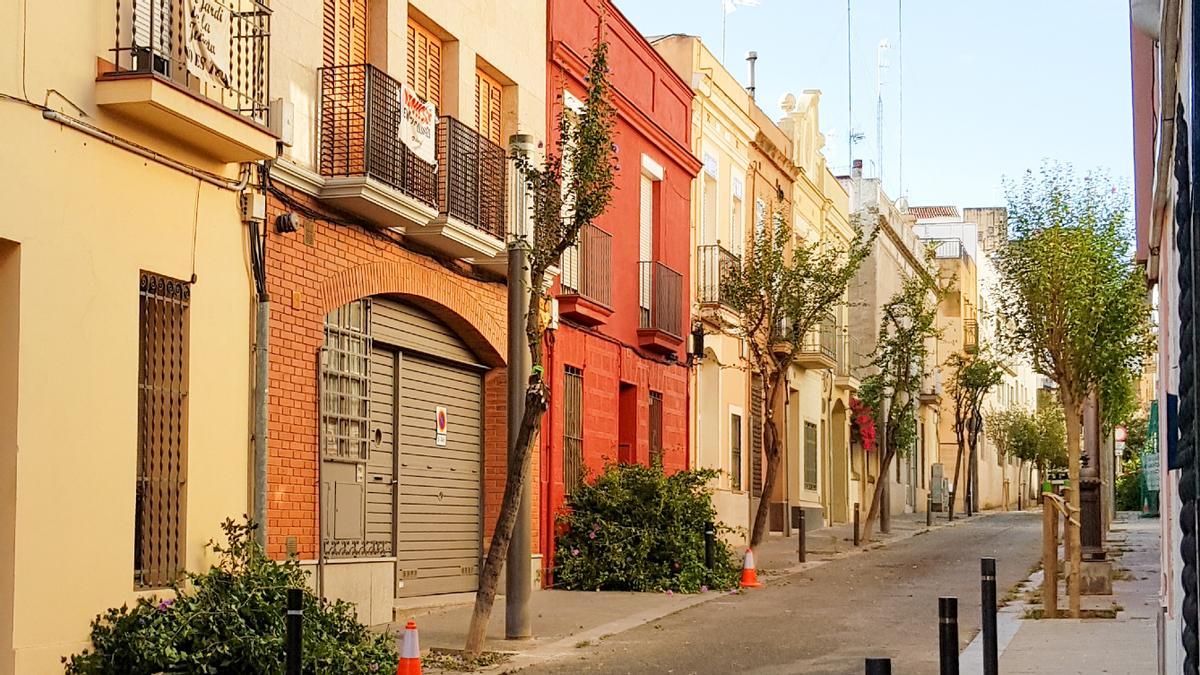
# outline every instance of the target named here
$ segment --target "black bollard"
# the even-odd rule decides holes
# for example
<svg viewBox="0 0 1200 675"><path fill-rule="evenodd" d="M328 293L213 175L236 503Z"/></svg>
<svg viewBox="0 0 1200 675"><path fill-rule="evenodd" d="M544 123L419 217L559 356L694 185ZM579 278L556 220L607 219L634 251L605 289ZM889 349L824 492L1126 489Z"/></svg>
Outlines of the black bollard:
<svg viewBox="0 0 1200 675"><path fill-rule="evenodd" d="M853 545L857 548L860 544L860 505L855 502L853 513Z"/></svg>
<svg viewBox="0 0 1200 675"><path fill-rule="evenodd" d="M939 614L939 637L940 675L959 675L957 601L957 597L941 597L938 602Z"/></svg>
<svg viewBox="0 0 1200 675"><path fill-rule="evenodd" d="M948 521L954 521L955 494L952 490L948 492L949 499L948 504Z"/></svg>
<svg viewBox="0 0 1200 675"><path fill-rule="evenodd" d="M803 508L799 509L798 538L798 561L802 563L806 562L806 516Z"/></svg>
<svg viewBox="0 0 1200 675"><path fill-rule="evenodd" d="M865 671L866 675L891 675L892 671L891 666L891 660L888 658L866 658L865 663Z"/></svg>
<svg viewBox="0 0 1200 675"><path fill-rule="evenodd" d="M981 558L981 601L983 644L983 675L998 675L997 612L996 579L996 562L994 558Z"/></svg>
<svg viewBox="0 0 1200 675"><path fill-rule="evenodd" d="M302 607L303 593L302 589L287 589L286 629L286 675L301 675L301 645L303 612Z"/></svg>
<svg viewBox="0 0 1200 675"><path fill-rule="evenodd" d="M926 524L927 528L932 526L932 495L931 493L927 495Z"/></svg>
<svg viewBox="0 0 1200 675"><path fill-rule="evenodd" d="M708 570L713 570L715 561L715 524L710 521L705 524L704 536L705 546L705 565Z"/></svg>

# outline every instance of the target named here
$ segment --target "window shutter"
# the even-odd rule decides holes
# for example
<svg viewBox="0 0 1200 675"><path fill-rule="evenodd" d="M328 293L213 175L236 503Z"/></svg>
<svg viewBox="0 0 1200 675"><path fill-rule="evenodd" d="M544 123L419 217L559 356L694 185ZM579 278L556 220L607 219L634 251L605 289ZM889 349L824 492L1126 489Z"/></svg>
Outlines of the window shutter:
<svg viewBox="0 0 1200 675"><path fill-rule="evenodd" d="M366 0L324 0L324 29L323 40L324 62L326 66L365 64L367 60L367 15Z"/></svg>
<svg viewBox="0 0 1200 675"><path fill-rule="evenodd" d="M441 40L424 28L410 20L407 29L407 55L406 80L418 96L440 108Z"/></svg>
<svg viewBox="0 0 1200 675"><path fill-rule="evenodd" d="M653 182L650 177L643 174L640 178L639 245L639 260L645 262L653 260ZM650 305L651 281L643 266L643 273L640 278L640 306L647 309Z"/></svg>
<svg viewBox="0 0 1200 675"><path fill-rule="evenodd" d="M477 70L475 78L475 103L476 129L483 136L497 145L501 145L501 129L502 85L482 71Z"/></svg>

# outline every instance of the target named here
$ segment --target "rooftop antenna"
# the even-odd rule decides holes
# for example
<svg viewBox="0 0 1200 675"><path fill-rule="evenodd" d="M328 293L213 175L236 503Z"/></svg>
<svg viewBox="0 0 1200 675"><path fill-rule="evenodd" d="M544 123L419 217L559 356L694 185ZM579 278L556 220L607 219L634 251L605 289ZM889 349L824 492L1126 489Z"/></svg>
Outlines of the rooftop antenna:
<svg viewBox="0 0 1200 675"><path fill-rule="evenodd" d="M904 196L903 169L903 114L904 110L903 99L903 0L898 0L898 40L897 49L898 71L898 102L899 106L898 137L898 178L899 186L898 191L900 196Z"/></svg>
<svg viewBox="0 0 1200 675"><path fill-rule="evenodd" d="M748 51L746 58L749 69L749 84L746 89L752 101L755 97L756 88L755 83L755 67L758 56L756 51Z"/></svg>
<svg viewBox="0 0 1200 675"><path fill-rule="evenodd" d="M853 124L853 90L851 38L852 34L851 11L851 0L846 0L847 20L847 69L848 103L847 135L848 153L847 158L849 162L853 162L854 153L853 152L854 139Z"/></svg>
<svg viewBox="0 0 1200 675"><path fill-rule="evenodd" d="M885 72L889 65L887 58L887 52L891 46L886 38L879 42L877 53L877 108L876 133L877 151L876 174L882 187L884 160L884 115L883 92L885 81Z"/></svg>

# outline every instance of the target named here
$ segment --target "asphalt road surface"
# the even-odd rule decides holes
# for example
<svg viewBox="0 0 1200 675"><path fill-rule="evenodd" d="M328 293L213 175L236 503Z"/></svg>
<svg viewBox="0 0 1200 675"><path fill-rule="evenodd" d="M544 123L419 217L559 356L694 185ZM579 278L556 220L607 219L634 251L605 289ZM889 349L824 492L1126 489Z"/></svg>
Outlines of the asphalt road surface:
<svg viewBox="0 0 1200 675"><path fill-rule="evenodd" d="M520 673L591 674L835 674L864 673L864 657L891 657L895 674L938 673L938 596L958 596L961 650L980 628L980 557L997 558L999 597L1029 575L1039 559L1041 537L1039 516L1031 513L1008 513L987 516L927 533L781 579L753 592L711 601L580 649L579 657L523 669Z"/></svg>

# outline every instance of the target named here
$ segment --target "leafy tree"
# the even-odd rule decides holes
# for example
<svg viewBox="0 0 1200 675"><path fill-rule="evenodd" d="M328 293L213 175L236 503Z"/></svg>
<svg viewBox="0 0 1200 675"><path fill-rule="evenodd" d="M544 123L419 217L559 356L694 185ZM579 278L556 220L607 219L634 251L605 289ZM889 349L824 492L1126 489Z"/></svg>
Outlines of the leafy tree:
<svg viewBox="0 0 1200 675"><path fill-rule="evenodd" d="M1042 477L1049 468L1061 468L1066 465L1064 423L1061 408L1056 405L1049 405L1034 413L1020 408L1011 408L991 413L987 419L987 435L1002 453L1010 453L1019 460L1021 471L1028 470L1027 485L1033 486L1032 474L1035 469Z"/></svg>
<svg viewBox="0 0 1200 675"><path fill-rule="evenodd" d="M770 226L756 232L739 269L729 270L721 280L722 296L738 316L737 324L727 329L748 344L750 366L763 378L765 398L763 445L766 462L763 490L764 495L773 494L781 459L786 419L784 406L790 367L803 347L806 337L842 300L850 281L871 248L877 229L867 233L856 225L856 237L844 247L800 240L782 213L772 212ZM759 502L752 526L750 546L757 546L765 534L770 500L765 498Z"/></svg>
<svg viewBox="0 0 1200 675"><path fill-rule="evenodd" d="M936 303L937 289L919 275L906 278L901 289L883 307L880 327L871 365L878 371L863 380L860 390L860 399L880 416L883 440L879 445L879 476L863 527L863 541L870 541L873 524L879 516L889 469L894 457L908 455L916 443L917 433L916 414L922 382L927 375L928 342L938 334L936 326Z"/></svg>
<svg viewBox="0 0 1200 675"><path fill-rule="evenodd" d="M952 489L954 495L964 494L968 515L977 507L978 476L977 471L977 454L978 438L983 429L982 403L987 393L1002 381L1002 363L983 354L968 354L956 353L947 358L946 365L955 369L948 388L954 402L954 427L957 445L957 450ZM967 489L961 494L958 487L965 449L970 449L967 464ZM952 515L954 507L952 499L949 509Z"/></svg>
<svg viewBox="0 0 1200 675"><path fill-rule="evenodd" d="M544 379L543 352L548 313L543 311L549 289L542 282L548 270L558 263L564 251L578 243L580 231L603 213L611 201L616 159L612 140L615 116L609 80L608 45L602 37L603 21L589 63L584 109L577 113L559 110L556 142L539 166L526 156L515 156L519 178L523 180L532 203L533 240L515 244L528 246L528 308L525 318L525 334L532 366L525 392L523 415L514 445L509 451L505 489L495 530L482 569L464 652L468 658L477 658L483 649L486 627L495 597L499 576L508 551L521 498L529 473L533 446L548 404ZM508 283L522 283L517 278Z"/></svg>
<svg viewBox="0 0 1200 675"><path fill-rule="evenodd" d="M1035 370L1053 379L1064 411L1071 511L1078 514L1082 404L1092 392L1103 392L1103 381L1115 373L1136 372L1149 351L1148 310L1143 276L1133 265L1128 237L1128 206L1126 196L1102 175L1089 174L1079 179L1068 164L1046 163L1038 173L1027 172L1021 183L1008 185L1010 240L995 253L994 262L1003 282L998 285L997 309L1006 341L1012 350L1028 354ZM1081 552L1077 524L1067 529L1066 546L1069 563L1068 589L1072 617L1079 617Z"/></svg>

